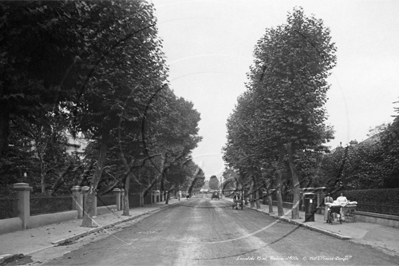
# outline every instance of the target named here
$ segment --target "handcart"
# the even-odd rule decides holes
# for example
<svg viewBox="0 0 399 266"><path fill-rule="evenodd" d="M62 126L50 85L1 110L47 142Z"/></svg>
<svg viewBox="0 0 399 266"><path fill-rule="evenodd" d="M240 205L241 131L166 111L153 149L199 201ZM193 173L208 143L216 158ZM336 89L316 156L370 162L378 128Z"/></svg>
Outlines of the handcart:
<svg viewBox="0 0 399 266"><path fill-rule="evenodd" d="M344 216L345 220L345 221L350 222L356 222L356 216L355 212L356 210L356 205L349 205L349 204L343 207L342 208L342 212Z"/></svg>
<svg viewBox="0 0 399 266"><path fill-rule="evenodd" d="M342 206L338 205L330 205L328 210L327 223L332 224L335 219L334 218L334 213L341 225L343 220L342 218L342 214L341 210Z"/></svg>

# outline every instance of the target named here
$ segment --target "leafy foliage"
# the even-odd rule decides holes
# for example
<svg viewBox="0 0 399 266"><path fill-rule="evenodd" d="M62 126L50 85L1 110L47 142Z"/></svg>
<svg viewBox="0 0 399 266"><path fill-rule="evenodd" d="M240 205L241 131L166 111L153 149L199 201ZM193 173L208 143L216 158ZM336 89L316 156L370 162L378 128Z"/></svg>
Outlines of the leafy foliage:
<svg viewBox="0 0 399 266"><path fill-rule="evenodd" d="M209 188L212 190L217 190L219 187L219 182L218 178L214 175L213 174L210 178L209 183Z"/></svg>
<svg viewBox="0 0 399 266"><path fill-rule="evenodd" d="M254 62L248 75L247 91L238 99L238 103L234 112L228 120L228 142L224 149L226 161L242 175L242 180L247 179L246 183L250 183L251 191L258 193L261 185L265 183L259 180L260 177L270 176L270 169L274 169L275 180L267 183L276 185L279 206L279 214L282 214L282 205L281 192L284 174L288 174L292 179L291 185L294 192L294 200L299 201L298 159L303 158L303 151L319 149L320 145L332 138L332 129L324 123L326 119L324 105L326 101L326 93L329 87L326 80L336 61L335 46L331 39L329 29L324 26L322 20L306 16L301 8L296 8L288 15L286 24L273 28L266 29L264 36L257 42L254 52ZM286 162L289 172L283 172L284 159L287 155ZM294 211L292 216L297 216Z"/></svg>
<svg viewBox="0 0 399 266"><path fill-rule="evenodd" d="M106 193L116 187L132 188L137 191L159 188L170 190L177 186L190 185L194 188L193 175L198 181L204 176L194 172L184 164L191 159L190 153L201 139L198 135L199 114L194 108L192 103L176 96L168 86L167 69L162 51L162 41L157 37L156 19L153 13L153 5L143 1L84 1L20 2L0 2L2 14L0 27L5 33L0 41L0 65L1 79L0 102L4 110L0 118L0 151L4 155L1 159L2 180L6 191L13 182L21 181L32 183L34 187L68 191L72 184L88 185L102 193ZM68 131L75 137L82 134L88 143L83 158L67 155L68 146ZM26 169L30 174L23 180ZM89 213L92 205L87 203Z"/></svg>

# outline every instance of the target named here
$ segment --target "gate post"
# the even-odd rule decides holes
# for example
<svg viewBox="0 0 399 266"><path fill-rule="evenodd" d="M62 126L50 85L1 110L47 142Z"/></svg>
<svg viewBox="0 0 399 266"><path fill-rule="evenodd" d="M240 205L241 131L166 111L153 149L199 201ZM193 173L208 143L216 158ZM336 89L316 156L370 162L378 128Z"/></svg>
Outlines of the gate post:
<svg viewBox="0 0 399 266"><path fill-rule="evenodd" d="M115 188L114 190L113 188L114 195L115 193L116 201L117 211L120 211L121 209L121 190L119 188Z"/></svg>
<svg viewBox="0 0 399 266"><path fill-rule="evenodd" d="M73 199L72 205L72 209L77 210L78 214L78 219L82 219L83 217L83 195L81 191L81 187L79 186L73 186L71 190L72 190L72 201Z"/></svg>
<svg viewBox="0 0 399 266"><path fill-rule="evenodd" d="M16 183L14 184L13 185L13 189L17 191L18 205L17 203L19 215L20 219L21 217L22 223L22 229L26 229L29 223L30 213L30 192L33 188L28 186L30 185L26 183Z"/></svg>

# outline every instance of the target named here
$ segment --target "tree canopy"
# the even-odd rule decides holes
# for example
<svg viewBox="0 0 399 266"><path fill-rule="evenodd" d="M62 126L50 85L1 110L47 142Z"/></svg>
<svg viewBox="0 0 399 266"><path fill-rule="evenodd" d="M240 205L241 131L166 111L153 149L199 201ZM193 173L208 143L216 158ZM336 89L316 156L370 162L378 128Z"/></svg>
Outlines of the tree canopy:
<svg viewBox="0 0 399 266"><path fill-rule="evenodd" d="M193 179L201 177L184 163L191 160L190 153L202 139L198 134L199 114L192 103L175 95L168 82L168 70L162 50L162 41L158 36L153 6L145 1L124 1L32 1L0 2L0 9L4 15L0 18L0 28L5 34L0 37L0 65L1 79L0 102L2 109L0 120L0 154L2 179L5 188L14 182L22 180L24 171L29 173L25 181L32 183L34 191L65 187L64 191L68 191L72 185L87 185L91 187L85 206L90 215L94 192L107 193L116 187L125 187L127 203L130 188L147 194L150 189L161 189L167 191L186 185L194 186ZM79 137L87 144L84 154L69 153L71 140ZM86 215L82 225L91 227L91 216ZM40 164L25 163L33 160Z"/></svg>
<svg viewBox="0 0 399 266"><path fill-rule="evenodd" d="M247 91L239 98L236 108L228 121L228 142L224 149L226 161L243 175L250 176L251 190L254 194L261 183L259 179L266 170L274 167L276 176L275 182L279 207L279 214L282 214L282 207L281 192L283 172L283 164L285 155L292 180L292 188L294 192L294 201L299 201L299 181L294 162L295 154L306 149L315 149L332 138L332 130L325 123L326 118L324 106L326 99L326 93L329 87L326 80L336 61L335 46L331 39L329 29L324 26L322 20L317 19L313 16L306 16L302 8L296 8L287 16L287 23L273 28L268 28L262 38L257 42L254 52L254 62L248 74Z"/></svg>
<svg viewBox="0 0 399 266"><path fill-rule="evenodd" d="M218 178L214 175L213 174L210 178L209 183L209 188L212 190L217 190L219 187L219 182Z"/></svg>

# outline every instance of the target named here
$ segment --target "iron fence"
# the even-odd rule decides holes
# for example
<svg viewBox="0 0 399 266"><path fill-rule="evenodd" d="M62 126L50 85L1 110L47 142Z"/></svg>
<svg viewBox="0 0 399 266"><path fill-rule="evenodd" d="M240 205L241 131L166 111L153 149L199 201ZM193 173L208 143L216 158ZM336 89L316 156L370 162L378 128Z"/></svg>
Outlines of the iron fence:
<svg viewBox="0 0 399 266"><path fill-rule="evenodd" d="M135 207L139 207L140 205L140 196L136 194L132 194L134 195L129 195L129 206L130 208Z"/></svg>
<svg viewBox="0 0 399 266"><path fill-rule="evenodd" d="M286 194L282 194L282 198L283 202L293 203L291 202L293 202L293 194L288 194L288 193ZM273 193L272 196L273 201L277 201L277 198L276 193Z"/></svg>
<svg viewBox="0 0 399 266"><path fill-rule="evenodd" d="M18 215L17 207L18 201L18 199L16 198L1 198L0 201L0 219L4 219L17 217Z"/></svg>
<svg viewBox="0 0 399 266"><path fill-rule="evenodd" d="M69 196L64 196L42 197L31 197L30 200L30 213L32 216L41 214L54 213L59 212L68 211L72 210L72 196L68 195Z"/></svg>
<svg viewBox="0 0 399 266"><path fill-rule="evenodd" d="M389 205L375 203L363 202L365 203L359 202L358 203L356 209L358 211L370 212L383 214L392 215L399 215L399 206Z"/></svg>
<svg viewBox="0 0 399 266"><path fill-rule="evenodd" d="M116 203L116 196L111 194L109 194L105 195L97 196L97 206L99 207L104 206L115 205Z"/></svg>

